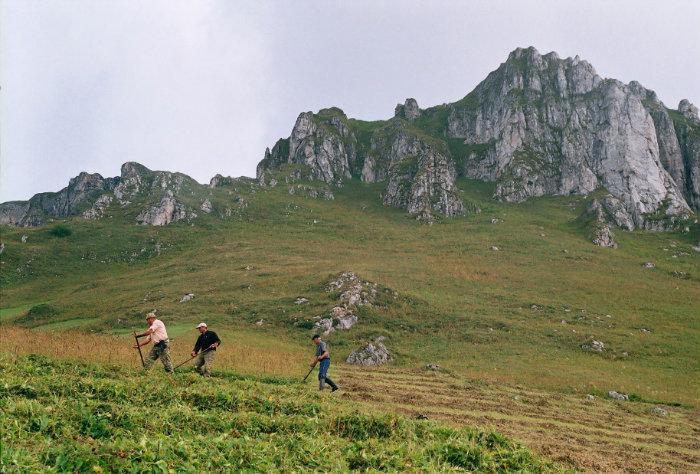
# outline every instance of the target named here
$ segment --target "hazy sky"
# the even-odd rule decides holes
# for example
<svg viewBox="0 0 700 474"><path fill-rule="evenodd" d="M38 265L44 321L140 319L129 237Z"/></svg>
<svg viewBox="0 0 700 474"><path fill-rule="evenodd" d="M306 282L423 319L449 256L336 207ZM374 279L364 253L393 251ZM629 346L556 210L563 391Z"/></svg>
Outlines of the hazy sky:
<svg viewBox="0 0 700 474"><path fill-rule="evenodd" d="M562 57L578 55L592 63L601 76L639 82L656 91L666 105L675 108L682 97L700 105L700 1L465 1L461 2L413 1L185 1L56 1L0 0L0 200L25 199L38 192L58 190L82 170L115 177L124 161L137 161L153 169L179 170L205 183L215 174L252 176L266 146L272 146L278 138L288 136L299 112L336 105L355 118L376 119L392 117L395 104L415 96L421 107L457 100L467 94L516 47L533 45L543 54L555 49Z"/></svg>

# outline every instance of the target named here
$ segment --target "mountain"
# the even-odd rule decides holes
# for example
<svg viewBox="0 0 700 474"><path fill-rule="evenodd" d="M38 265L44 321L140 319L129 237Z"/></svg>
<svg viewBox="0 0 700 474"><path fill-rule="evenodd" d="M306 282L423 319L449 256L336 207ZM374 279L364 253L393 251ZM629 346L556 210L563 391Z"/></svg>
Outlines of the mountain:
<svg viewBox="0 0 700 474"><path fill-rule="evenodd" d="M612 224L625 228L670 229L700 208L700 124L697 108L684 99L677 110L668 109L654 94L636 82L627 84L599 77L591 65L577 57L561 59L553 52L542 56L533 47L516 50L467 96L457 102L421 109L413 98L396 107L393 119L371 122L350 119L338 108L300 114L288 139L280 139L257 166L258 178L268 171L289 163L309 166L315 178L337 186L354 177L366 182L385 182L384 204L403 208L423 219L437 214L451 216L463 213L466 209L455 190L455 179L464 177L496 183L495 198L516 203L533 196L583 194L605 189L605 214Z"/></svg>
<svg viewBox="0 0 700 474"><path fill-rule="evenodd" d="M479 210L464 200L455 183L459 178L467 178L495 183L494 199L518 203L531 197L553 195L593 195L595 201L580 218L591 222L595 240L614 247L611 228L663 230L685 229L694 212L700 211L700 121L697 108L684 99L675 110L667 108L654 93L634 81L629 84L599 77L591 65L577 57L561 59L553 52L541 56L533 47L515 50L469 94L457 102L421 109L414 98L396 106L392 119L368 122L347 117L343 111L334 107L300 114L289 137L277 141L256 168L259 186L274 186L283 179L290 193L332 199L334 189L351 179L382 184L382 200L385 205L404 209L422 221L431 221L440 216L451 217ZM207 187L182 174L150 170L136 163L125 163L118 178L104 178L98 174L81 173L59 192L37 194L29 200L0 204L0 225L39 226L51 219L79 216L90 219L100 218L116 208L126 209L139 224L164 225L181 220L192 221L200 213L214 210L212 189L237 183L250 188L254 181L215 176ZM245 205L238 194L233 200L222 196L217 209L222 217Z"/></svg>

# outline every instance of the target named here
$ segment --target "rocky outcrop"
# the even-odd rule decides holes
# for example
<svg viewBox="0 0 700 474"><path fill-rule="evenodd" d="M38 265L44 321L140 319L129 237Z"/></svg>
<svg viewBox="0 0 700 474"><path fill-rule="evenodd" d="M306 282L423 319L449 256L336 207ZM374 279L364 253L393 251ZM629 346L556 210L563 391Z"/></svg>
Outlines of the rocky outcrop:
<svg viewBox="0 0 700 474"><path fill-rule="evenodd" d="M384 204L405 209L422 220L431 221L436 213L449 217L464 213L464 207L455 187L456 173L454 162L450 157L448 149L441 143L421 136L405 125L398 123L392 133L378 138L374 143L374 150L385 148L384 160L387 165L388 182L383 199Z"/></svg>
<svg viewBox="0 0 700 474"><path fill-rule="evenodd" d="M347 124L347 118L341 109L335 108L320 110L317 115L310 112L300 114L292 130L291 136L287 139L279 140L272 150L266 150L264 160L258 165L257 172L259 178L265 169L274 168L286 163L291 164L301 164L309 167L314 178L331 184L341 184L343 180L351 177L350 170L356 159L356 138Z"/></svg>
<svg viewBox="0 0 700 474"><path fill-rule="evenodd" d="M412 121L420 117L421 111L418 106L417 101L413 98L408 98L403 105L398 103L395 109L395 117L403 118L407 120Z"/></svg>
<svg viewBox="0 0 700 474"><path fill-rule="evenodd" d="M65 218L80 215L95 204L101 195L114 189L117 178L104 178L100 175L83 172L76 177L71 179L68 186L57 192L40 193L34 196L28 201L17 201L0 204L0 224L20 226L37 226L43 224L52 218Z"/></svg>
<svg viewBox="0 0 700 474"><path fill-rule="evenodd" d="M85 211L82 216L87 219L98 219L104 216L107 209L113 200L113 196L106 194L104 194L97 199L91 208Z"/></svg>
<svg viewBox="0 0 700 474"><path fill-rule="evenodd" d="M165 195L157 205L153 206L139 214L136 219L139 224L158 226L162 226L187 218L187 213L184 205L175 199L172 191L167 190Z"/></svg>
<svg viewBox="0 0 700 474"><path fill-rule="evenodd" d="M469 144L485 146L480 153L466 157L463 171L468 177L496 181L496 196L507 201L521 201L533 196L579 194L587 194L602 186L621 202L637 227L644 227L647 215L656 213L662 206L668 215L688 215L690 210L671 173L678 173L680 158L672 140L663 141L660 149L655 122L645 106L648 92L636 83L628 85L600 78L590 64L577 58L561 60L554 52L542 56L533 48L515 50L503 64L462 101L449 106L447 136L463 139ZM672 137L670 120L660 116L657 122L663 127L664 137ZM663 165L662 158L667 162L670 172Z"/></svg>
<svg viewBox="0 0 700 474"><path fill-rule="evenodd" d="M120 177L104 178L98 174L81 173L76 177L71 179L67 187L55 193L43 193L35 195L28 201L17 201L0 204L0 224L19 226L40 226L53 219L61 219L73 217L82 217L86 219L99 219L105 217L112 206L117 204L129 214L136 217L137 223L142 224L161 226L186 218L192 219L197 216L191 209L198 207L207 214L214 209L208 198L201 200L199 204L190 203L188 208L187 200L194 201L194 196L204 194L206 188L185 174L163 171L152 171L139 163L127 162L122 165Z"/></svg>
<svg viewBox="0 0 700 474"><path fill-rule="evenodd" d="M327 138L328 111L301 114L289 139L279 141L261 163L261 168L270 169L282 163L305 163L312 167L317 178L330 182L349 175L367 182L386 182L384 204L400 207L429 221L434 214L457 215L465 210L455 191L455 179L461 176L495 183L495 198L517 203L533 196L587 194L604 187L625 213L623 228L672 229L700 207L700 127L695 106L684 100L677 111L667 109L654 93L634 81L628 84L600 77L589 63L577 57L560 59L555 52L543 55L533 48L519 48L468 95L455 103L420 109L414 98L396 106L394 117L388 121L367 122L337 118L348 131L331 133L338 141ZM327 125L319 131L319 122Z"/></svg>
<svg viewBox="0 0 700 474"><path fill-rule="evenodd" d="M392 360L391 354L384 344L385 337L381 336L372 341L367 343L353 352L347 357L346 362L354 365L371 366L384 364Z"/></svg>
<svg viewBox="0 0 700 474"><path fill-rule="evenodd" d="M683 161L685 179L681 184L687 200L691 207L696 211L700 210L700 119L698 116L698 108L686 100L682 100L679 104L677 113L670 112L671 114Z"/></svg>

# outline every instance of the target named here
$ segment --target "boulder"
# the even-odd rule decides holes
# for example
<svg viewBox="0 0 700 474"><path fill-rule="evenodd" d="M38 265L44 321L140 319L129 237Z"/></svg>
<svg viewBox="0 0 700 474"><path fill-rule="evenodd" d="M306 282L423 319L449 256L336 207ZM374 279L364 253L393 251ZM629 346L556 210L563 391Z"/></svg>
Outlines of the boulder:
<svg viewBox="0 0 700 474"><path fill-rule="evenodd" d="M373 341L366 344L354 351L347 357L346 362L353 365L370 366L385 364L393 359L383 342L386 338L382 337L378 337Z"/></svg>
<svg viewBox="0 0 700 474"><path fill-rule="evenodd" d="M613 399L620 401L628 401L630 397L626 394L612 390L608 392L608 396Z"/></svg>
<svg viewBox="0 0 700 474"><path fill-rule="evenodd" d="M645 262L643 265L644 268L649 269L653 269L657 266L652 262Z"/></svg>
<svg viewBox="0 0 700 474"><path fill-rule="evenodd" d="M213 209L212 206L211 202L207 197L202 203L200 207L201 210L206 213L211 213Z"/></svg>
<svg viewBox="0 0 700 474"><path fill-rule="evenodd" d="M188 293L184 295L183 296L180 301L180 303L184 303L192 300L195 296L193 293Z"/></svg>

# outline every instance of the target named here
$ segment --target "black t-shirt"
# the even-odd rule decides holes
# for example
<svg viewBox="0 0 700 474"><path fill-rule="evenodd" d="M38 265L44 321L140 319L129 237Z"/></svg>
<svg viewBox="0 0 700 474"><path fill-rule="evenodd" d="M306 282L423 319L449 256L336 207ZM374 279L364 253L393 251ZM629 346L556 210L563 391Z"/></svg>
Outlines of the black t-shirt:
<svg viewBox="0 0 700 474"><path fill-rule="evenodd" d="M199 352L200 350L204 350L211 346L212 343L217 343L221 344L221 341L215 332L208 330L199 336L194 347L194 352ZM214 347L213 350L217 350Z"/></svg>

